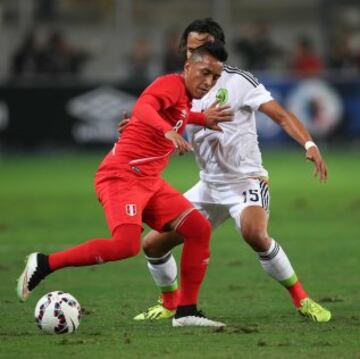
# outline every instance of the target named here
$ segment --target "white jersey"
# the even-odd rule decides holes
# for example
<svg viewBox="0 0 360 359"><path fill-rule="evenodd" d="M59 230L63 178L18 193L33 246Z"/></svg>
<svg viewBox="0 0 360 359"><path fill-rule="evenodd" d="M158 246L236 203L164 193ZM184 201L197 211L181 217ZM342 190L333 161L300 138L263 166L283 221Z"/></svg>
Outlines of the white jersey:
<svg viewBox="0 0 360 359"><path fill-rule="evenodd" d="M191 125L186 126L189 140L194 148L196 160L200 169L200 178L204 181L214 183L234 183L246 178L268 176L267 171L263 168L261 154L258 144L258 139L255 120L255 113L261 105L273 99L270 93L265 88L251 73L226 65L216 84L207 95L200 100L193 100L192 112L202 112L217 100L222 105L230 105L234 115L233 121L221 124L222 132L213 131L199 126Z"/></svg>

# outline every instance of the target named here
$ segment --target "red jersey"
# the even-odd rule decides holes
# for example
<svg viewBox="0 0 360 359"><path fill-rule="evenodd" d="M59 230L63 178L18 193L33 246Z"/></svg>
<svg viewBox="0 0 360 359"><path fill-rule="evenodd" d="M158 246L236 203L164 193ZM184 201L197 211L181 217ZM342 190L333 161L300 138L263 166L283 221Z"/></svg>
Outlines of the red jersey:
<svg viewBox="0 0 360 359"><path fill-rule="evenodd" d="M140 175L157 176L166 167L169 157L175 149L173 143L164 137L167 131L173 129L182 134L188 121L191 105L191 98L186 89L184 80L182 76L177 74L160 76L150 85L146 88L139 98L134 107L130 122L123 132L121 136L114 146L112 150L106 157L100 166L99 171L113 172L116 176L121 175L122 170L130 170Z"/></svg>

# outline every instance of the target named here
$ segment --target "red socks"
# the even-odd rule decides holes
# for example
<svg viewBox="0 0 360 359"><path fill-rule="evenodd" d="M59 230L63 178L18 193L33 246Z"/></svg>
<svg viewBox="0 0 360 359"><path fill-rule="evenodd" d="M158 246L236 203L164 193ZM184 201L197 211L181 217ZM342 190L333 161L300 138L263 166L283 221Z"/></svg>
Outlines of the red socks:
<svg viewBox="0 0 360 359"><path fill-rule="evenodd" d="M176 228L176 232L180 234L184 237L184 242L181 260L181 288L178 306L197 304L199 291L206 272L210 255L209 243L211 234L211 225L197 210L193 210Z"/></svg>
<svg viewBox="0 0 360 359"><path fill-rule="evenodd" d="M162 292L161 295L162 302L164 307L170 310L174 310L177 308L179 300L180 293L179 289L175 289L174 291L168 292Z"/></svg>
<svg viewBox="0 0 360 359"><path fill-rule="evenodd" d="M177 305L183 306L188 305L193 305L197 303L200 288L205 275L210 255L209 244L211 232L211 224L196 210L192 210L177 227L176 231L184 237L184 243L181 260L181 292L163 293L164 306L170 309L175 309ZM49 255L49 264L51 271L70 266L80 266L91 265L124 259L138 254L141 246L141 226L128 224L117 227L113 233L112 239L94 239L63 251L57 252Z"/></svg>
<svg viewBox="0 0 360 359"><path fill-rule="evenodd" d="M139 253L141 246L141 226L133 224L125 224L119 226L114 230L112 239L94 239L63 251L57 252L49 255L49 264L51 271L70 266L82 266L91 265L124 259L130 257L135 256Z"/></svg>
<svg viewBox="0 0 360 359"><path fill-rule="evenodd" d="M301 306L300 301L304 299L309 297L308 295L303 288L299 280L292 286L287 288L292 298L292 300L296 308L298 308Z"/></svg>

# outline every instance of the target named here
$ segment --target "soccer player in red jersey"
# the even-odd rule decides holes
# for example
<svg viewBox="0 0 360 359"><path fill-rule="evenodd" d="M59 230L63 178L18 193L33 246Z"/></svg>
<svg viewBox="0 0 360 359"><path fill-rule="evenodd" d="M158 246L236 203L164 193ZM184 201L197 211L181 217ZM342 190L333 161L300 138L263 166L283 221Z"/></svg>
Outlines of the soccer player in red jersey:
<svg viewBox="0 0 360 359"><path fill-rule="evenodd" d="M173 320L173 326L223 326L223 323L207 319L197 308L198 295L207 267L210 254L209 243L211 230L210 223L194 208L190 202L161 178L161 171L166 167L169 157L176 149L181 153L192 150L190 144L181 136L187 123L194 123L217 129L217 120L206 120L204 114L190 115L191 100L203 97L215 84L223 69L223 63L228 56L221 42L207 43L195 50L191 57L185 64L183 74L172 74L159 77L142 93L134 107L130 123L110 152L100 165L95 178L95 185L98 198L104 209L107 221L112 235L111 239L94 239L68 249L47 255L40 253L33 253L29 255L25 268L18 280L17 293L21 301L25 301L29 296L31 291L49 274L64 267L91 265L133 257L139 253L141 246L142 221L158 231L174 230L185 238L181 261L181 292L176 314ZM226 108L217 108L218 113L226 120Z"/></svg>

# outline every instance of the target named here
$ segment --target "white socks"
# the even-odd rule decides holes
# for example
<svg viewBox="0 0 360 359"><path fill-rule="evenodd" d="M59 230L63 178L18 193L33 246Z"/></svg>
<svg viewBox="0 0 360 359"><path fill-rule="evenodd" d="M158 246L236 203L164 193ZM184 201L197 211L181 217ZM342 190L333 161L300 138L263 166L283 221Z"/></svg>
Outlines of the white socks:
<svg viewBox="0 0 360 359"><path fill-rule="evenodd" d="M171 252L169 252L161 258L156 258L146 257L147 261L148 261L147 265L152 276L157 286L163 291L172 291L178 287L177 280L177 267L176 262Z"/></svg>
<svg viewBox="0 0 360 359"><path fill-rule="evenodd" d="M259 259L262 267L268 274L270 276L282 284L287 287L293 285L297 280L295 273L291 264L287 256L281 247L273 238L269 250L265 252L258 252Z"/></svg>
<svg viewBox="0 0 360 359"><path fill-rule="evenodd" d="M293 268L287 256L281 247L273 238L269 250L265 252L258 252L259 260L261 265L265 271L270 276L285 286L288 287L294 284L297 280L297 278ZM177 264L171 252L159 258L146 257L148 262L147 265L155 283L163 291L172 291L178 287L177 278Z"/></svg>

